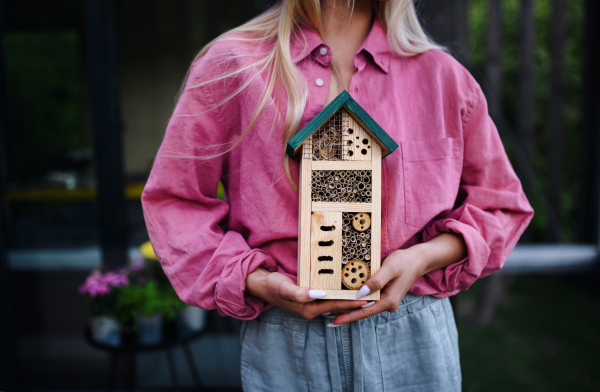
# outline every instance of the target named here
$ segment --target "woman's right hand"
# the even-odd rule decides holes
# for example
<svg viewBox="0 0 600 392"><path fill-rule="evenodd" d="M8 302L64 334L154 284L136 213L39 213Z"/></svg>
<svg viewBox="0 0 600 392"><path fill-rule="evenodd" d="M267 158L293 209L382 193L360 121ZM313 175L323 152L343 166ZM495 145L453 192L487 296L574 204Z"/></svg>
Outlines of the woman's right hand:
<svg viewBox="0 0 600 392"><path fill-rule="evenodd" d="M367 303L367 301L347 300L337 300L315 301L327 294L323 291L300 287L291 279L283 274L275 272L271 273L261 268L260 268L247 275L246 282L246 292L257 297L262 299L272 305L296 314L306 319L312 319L320 315L327 314L340 315L359 308Z"/></svg>

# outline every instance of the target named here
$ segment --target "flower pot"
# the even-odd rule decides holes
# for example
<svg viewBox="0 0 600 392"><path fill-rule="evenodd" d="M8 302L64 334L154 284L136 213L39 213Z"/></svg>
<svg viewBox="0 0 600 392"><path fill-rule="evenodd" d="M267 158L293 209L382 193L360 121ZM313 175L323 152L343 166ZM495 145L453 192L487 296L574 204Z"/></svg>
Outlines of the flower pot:
<svg viewBox="0 0 600 392"><path fill-rule="evenodd" d="M158 344L162 342L163 338L163 315L158 314L153 316L147 316L137 315L135 318L137 329L137 343L144 345Z"/></svg>
<svg viewBox="0 0 600 392"><path fill-rule="evenodd" d="M91 319L91 329L92 339L97 342L103 344L113 346L118 346L121 344L120 325L114 318L107 316L96 316Z"/></svg>
<svg viewBox="0 0 600 392"><path fill-rule="evenodd" d="M206 322L206 311L200 308L187 305L183 310L179 311L176 315L176 323L179 336L183 337L187 337L205 328Z"/></svg>

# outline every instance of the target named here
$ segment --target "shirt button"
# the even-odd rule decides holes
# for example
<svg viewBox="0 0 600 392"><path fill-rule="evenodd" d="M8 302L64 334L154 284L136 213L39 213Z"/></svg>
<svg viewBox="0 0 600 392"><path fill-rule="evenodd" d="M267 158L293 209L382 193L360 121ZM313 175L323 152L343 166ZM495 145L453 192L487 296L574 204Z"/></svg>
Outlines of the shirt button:
<svg viewBox="0 0 600 392"><path fill-rule="evenodd" d="M321 47L320 52L321 55L324 56L328 53L328 51L326 47Z"/></svg>
<svg viewBox="0 0 600 392"><path fill-rule="evenodd" d="M324 83L322 79L321 80L320 78L316 80L316 85L320 87L323 86Z"/></svg>

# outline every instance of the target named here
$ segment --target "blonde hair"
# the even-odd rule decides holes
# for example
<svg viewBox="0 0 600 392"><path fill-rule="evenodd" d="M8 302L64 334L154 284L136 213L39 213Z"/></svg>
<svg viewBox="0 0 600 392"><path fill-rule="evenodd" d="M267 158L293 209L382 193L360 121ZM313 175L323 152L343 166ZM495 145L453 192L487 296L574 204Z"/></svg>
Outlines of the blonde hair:
<svg viewBox="0 0 600 392"><path fill-rule="evenodd" d="M260 116L278 84L283 87L287 95L287 108L284 124L284 145L282 149L286 177L295 191L299 190L292 177L289 165L289 158L285 151L285 145L296 133L307 103L308 88L303 77L295 65L291 55L290 43L300 24L305 23L311 27L321 36L323 31L323 19L321 0L279 0L276 4L262 14L242 25L214 39L199 52L192 64L204 56L215 44L234 41L255 44L258 48L269 43L273 43L266 55L249 64L214 78L181 90L180 96L187 90L225 79L235 77L249 70L256 70L255 74L247 79L232 93L216 106L221 106L248 87L258 75L268 75L264 93L251 120L237 139L230 143L224 151L199 158L211 159L228 153L240 144ZM434 49L445 49L433 42L423 30L418 19L413 0L391 0L387 2L374 1L374 13L387 31L389 43L395 52L403 56L412 56ZM339 75L333 61L331 70L341 86ZM349 8L353 10L355 0L347 0ZM185 86L190 73L189 69L183 84Z"/></svg>

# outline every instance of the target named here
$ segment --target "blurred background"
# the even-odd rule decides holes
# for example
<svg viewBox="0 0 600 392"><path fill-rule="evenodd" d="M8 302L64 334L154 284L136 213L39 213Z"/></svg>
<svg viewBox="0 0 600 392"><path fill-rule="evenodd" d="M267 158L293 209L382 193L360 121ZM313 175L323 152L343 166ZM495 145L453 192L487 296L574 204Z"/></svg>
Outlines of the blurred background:
<svg viewBox="0 0 600 392"><path fill-rule="evenodd" d="M164 298L170 296L150 251L138 248L148 240L139 199L184 75L195 54L211 39L265 10L271 1L195 0L0 0L0 6L0 241L0 390L102 390L110 386L151 390L181 389L240 390L238 324L213 312L205 312L195 330L184 335L179 328L183 307L165 319L164 339L145 346L125 336L120 349L98 342L90 316L98 315L96 295L79 288L100 263L126 277L128 287L106 282L110 290L124 290L130 298L143 298L149 310L166 305L152 300L147 283L155 281ZM597 282L600 236L600 28L600 2L595 0L417 0L420 16L427 31L471 71L486 92L491 114L537 215L502 271L482 280L452 300L458 323L464 391L600 391L600 295Z"/></svg>

